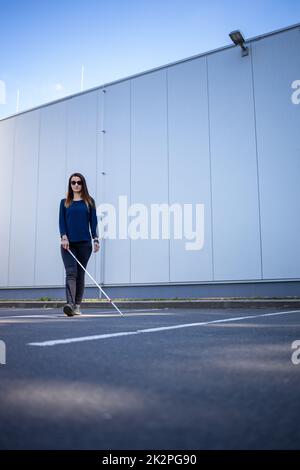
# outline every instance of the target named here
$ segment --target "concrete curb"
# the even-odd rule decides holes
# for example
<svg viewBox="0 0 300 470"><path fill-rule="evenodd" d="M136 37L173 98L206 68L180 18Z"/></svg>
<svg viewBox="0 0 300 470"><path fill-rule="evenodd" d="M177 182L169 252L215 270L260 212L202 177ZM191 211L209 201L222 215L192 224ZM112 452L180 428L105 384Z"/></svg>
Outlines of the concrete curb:
<svg viewBox="0 0 300 470"><path fill-rule="evenodd" d="M222 298L220 299L209 299L161 300L113 300L120 309L141 308L157 308L161 309L166 308L262 308L271 307L300 309L300 298L292 299L282 298L284 299L230 299ZM0 301L0 308L61 308L67 302L63 301L9 301ZM83 302L81 305L82 308L102 308L106 309L110 306L113 310L113 306L107 301Z"/></svg>

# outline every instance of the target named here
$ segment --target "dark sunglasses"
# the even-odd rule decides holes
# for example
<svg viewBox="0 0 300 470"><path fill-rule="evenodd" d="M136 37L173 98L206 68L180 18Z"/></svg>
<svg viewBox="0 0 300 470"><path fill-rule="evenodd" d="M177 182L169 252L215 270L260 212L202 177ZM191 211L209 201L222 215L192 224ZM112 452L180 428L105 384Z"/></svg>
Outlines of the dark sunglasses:
<svg viewBox="0 0 300 470"><path fill-rule="evenodd" d="M81 186L82 185L82 181L71 181L71 185L73 185L77 184Z"/></svg>

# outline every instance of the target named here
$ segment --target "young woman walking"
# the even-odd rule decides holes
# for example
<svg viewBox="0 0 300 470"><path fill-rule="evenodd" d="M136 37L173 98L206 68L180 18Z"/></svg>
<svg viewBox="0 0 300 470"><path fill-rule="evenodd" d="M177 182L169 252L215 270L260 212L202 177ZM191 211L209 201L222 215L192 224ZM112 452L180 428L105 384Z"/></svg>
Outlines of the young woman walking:
<svg viewBox="0 0 300 470"><path fill-rule="evenodd" d="M79 173L73 173L69 179L67 197L61 200L59 212L59 227L61 239L61 254L66 272L66 304L63 308L64 313L68 316L81 315L80 308L83 296L85 284L85 272L73 257L67 250L71 251L85 268L91 255L92 251L96 252L100 249L98 234L96 207L95 201L89 194L84 176ZM91 236L92 234L94 250L92 246Z"/></svg>

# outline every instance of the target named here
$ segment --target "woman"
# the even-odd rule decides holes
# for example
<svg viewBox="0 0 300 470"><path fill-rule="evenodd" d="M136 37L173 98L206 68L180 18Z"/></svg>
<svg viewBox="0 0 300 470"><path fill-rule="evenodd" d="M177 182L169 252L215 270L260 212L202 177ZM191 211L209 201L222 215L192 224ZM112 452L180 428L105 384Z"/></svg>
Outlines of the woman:
<svg viewBox="0 0 300 470"><path fill-rule="evenodd" d="M94 247L94 252L98 251L100 246L97 229L97 218L95 201L89 194L84 176L79 173L73 173L69 179L67 197L60 202L59 219L59 227L61 238L61 253L66 272L66 304L63 308L64 313L69 316L80 315L80 305L82 301L84 290L84 280L85 272L73 257L67 250L71 251L85 268L92 252L92 243L89 228L90 226Z"/></svg>

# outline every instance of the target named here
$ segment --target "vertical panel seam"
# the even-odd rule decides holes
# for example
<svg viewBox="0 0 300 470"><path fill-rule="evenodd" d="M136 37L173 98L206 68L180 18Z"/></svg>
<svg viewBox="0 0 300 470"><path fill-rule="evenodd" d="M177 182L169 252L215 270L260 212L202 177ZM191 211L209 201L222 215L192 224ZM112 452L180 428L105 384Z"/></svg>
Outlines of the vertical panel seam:
<svg viewBox="0 0 300 470"><path fill-rule="evenodd" d="M99 175L101 182L99 190L100 204L104 203L103 202L103 167L103 151L102 144L103 132L102 134L103 126L103 98L104 94L103 92L103 88L101 88L98 93L98 118L97 139L97 143L98 147L97 154L97 160L99 157L101 166L101 170ZM101 230L99 230L99 234L101 242L100 258L99 263L99 285L102 286L103 284L103 250L104 242L102 236L102 217L100 217L100 226ZM102 298L102 291L100 290L99 294L99 298ZM99 141L101 135L101 139L99 143Z"/></svg>
<svg viewBox="0 0 300 470"><path fill-rule="evenodd" d="M97 207L98 187L98 177L99 179L98 172L98 136L99 116L99 102L98 104L99 97L99 93L97 90L96 95L96 130L95 128L96 133L95 138L96 136L95 155L95 164L96 176L95 193L96 213L97 221L98 223L97 211ZM95 256L94 261L94 267L95 277L97 280L97 259ZM100 295L101 291L99 291L98 296L99 299Z"/></svg>
<svg viewBox="0 0 300 470"><path fill-rule="evenodd" d="M36 286L36 260L37 238L37 226L38 214L39 198L38 200L39 192L39 177L40 155L40 142L41 120L41 110L39 110L38 117L38 138L37 159L37 176L36 197L35 218L35 232L34 253L34 270L33 281L33 285Z"/></svg>
<svg viewBox="0 0 300 470"><path fill-rule="evenodd" d="M13 138L13 154L12 175L11 193L10 198L10 210L9 231L9 237L8 256L7 277L7 285L9 288L10 280L10 274L11 242L12 222L13 200L13 195L14 191L13 191L15 180L15 149L16 135L18 119L17 117L14 121Z"/></svg>
<svg viewBox="0 0 300 470"><path fill-rule="evenodd" d="M168 207L170 210L170 165L169 144L169 85L168 80L169 76L168 74L169 70L170 69L166 68L166 114L167 146L167 181L168 203ZM170 263L170 233L169 231L168 248L168 282L172 281L171 280ZM169 224L170 222L170 217L169 219Z"/></svg>
<svg viewBox="0 0 300 470"><path fill-rule="evenodd" d="M104 174L104 178L102 178L103 183L102 184L102 195L105 200L106 179L105 153L105 137L106 133L101 131L102 135L102 159ZM105 285L105 250L106 246L105 241L105 235L103 238L102 247L103 245L102 252L102 264L101 268L102 272L101 278L102 276L102 285ZM102 99L102 130L106 131L105 126L105 112L106 96L107 90L103 87L102 94L103 92Z"/></svg>
<svg viewBox="0 0 300 470"><path fill-rule="evenodd" d="M211 152L211 132L210 111L209 88L209 82L208 75L209 77L208 68L208 61L206 56L206 73L207 95L207 104L208 126L208 137L209 155L210 177L210 203L211 209L210 207L211 217L211 240L212 268L212 280L215 280L214 267L214 248L213 225L213 200L212 179L212 175Z"/></svg>
<svg viewBox="0 0 300 470"><path fill-rule="evenodd" d="M262 245L261 222L261 211L260 188L259 171L258 156L257 132L256 109L255 94L254 81L253 58L253 50L252 46L250 50L251 66L252 91L253 102L254 120L255 145L256 153L256 162L257 184L258 206L259 227L260 247L260 263L261 275L261 279L263 279L263 262Z"/></svg>
<svg viewBox="0 0 300 470"><path fill-rule="evenodd" d="M132 182L132 80L130 80L130 95L129 100L130 98L129 109L129 132L130 136L129 141L129 168L130 166L129 173L129 197L130 201L129 206L131 206L132 192L131 188ZM132 252L131 237L129 237L129 281L131 285L132 279Z"/></svg>
<svg viewBox="0 0 300 470"><path fill-rule="evenodd" d="M65 185L68 180L67 176L68 162L68 119L68 101L66 101L65 106L65 179L64 183ZM63 278L63 283L64 281L64 265L62 266Z"/></svg>
<svg viewBox="0 0 300 470"><path fill-rule="evenodd" d="M103 166L102 143L101 139L99 143L100 135L102 140L103 133L101 132L103 128L103 118L102 113L103 97L104 93L103 92L103 88L101 88L98 93L98 124L97 133L98 151L97 156L100 160L101 169L98 178L100 177L101 183L99 188L99 192L100 204L104 203L102 200L103 176ZM99 234L101 242L100 258L99 263L99 285L102 286L103 282L102 272L103 256L103 244L104 246L102 235L102 225L101 227L102 220L102 216L100 219L100 226L101 230L99 230ZM100 293L100 298L102 298L102 292L100 289L99 295Z"/></svg>

